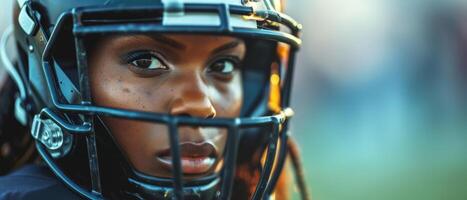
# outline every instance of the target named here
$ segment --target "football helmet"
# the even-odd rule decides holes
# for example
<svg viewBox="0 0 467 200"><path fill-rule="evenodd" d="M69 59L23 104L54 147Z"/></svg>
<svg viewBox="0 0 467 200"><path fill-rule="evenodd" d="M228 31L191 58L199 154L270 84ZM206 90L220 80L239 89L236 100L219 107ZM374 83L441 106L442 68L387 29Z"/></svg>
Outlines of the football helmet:
<svg viewBox="0 0 467 200"><path fill-rule="evenodd" d="M56 176L72 190L89 199L117 198L154 199L228 199L232 197L236 167L239 163L252 161L254 152L262 152L257 164L260 174L251 199L268 199L273 192L284 165L287 152L289 118L294 114L289 105L293 76L295 55L301 44L300 35L301 25L282 12L282 2L275 0L71 0L64 1L45 0L17 0L13 28L6 32L2 43L6 43L10 35L14 36L18 49L19 59L16 66L9 65L9 71L21 91L17 99L16 116L19 121L31 127L31 135L36 141L36 147L40 155ZM235 118L214 118L210 119L100 106L93 103L89 80L87 42L94 38L121 34L198 34L231 36L241 38L246 42L247 49L242 68L243 102L240 116ZM101 118L105 116L161 124L167 127L173 166L172 177L156 177L145 174L137 170L127 161ZM188 179L182 174L178 129L181 125L186 126L220 127L227 130L226 146L222 156L224 166L212 175ZM3 46L2 59L11 63L5 55Z"/></svg>

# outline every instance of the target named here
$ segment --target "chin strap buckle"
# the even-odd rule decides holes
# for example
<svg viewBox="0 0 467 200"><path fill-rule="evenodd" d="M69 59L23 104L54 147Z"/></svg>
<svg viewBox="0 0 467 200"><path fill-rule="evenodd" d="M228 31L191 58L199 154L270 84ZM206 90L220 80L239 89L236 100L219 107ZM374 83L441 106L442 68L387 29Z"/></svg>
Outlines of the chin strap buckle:
<svg viewBox="0 0 467 200"><path fill-rule="evenodd" d="M50 119L41 119L40 115L38 114L36 115L35 115L32 123L31 134L35 139L39 141L43 144L50 150L56 150L63 146L64 141L64 138L62 129L54 122ZM59 155L52 155L54 157Z"/></svg>

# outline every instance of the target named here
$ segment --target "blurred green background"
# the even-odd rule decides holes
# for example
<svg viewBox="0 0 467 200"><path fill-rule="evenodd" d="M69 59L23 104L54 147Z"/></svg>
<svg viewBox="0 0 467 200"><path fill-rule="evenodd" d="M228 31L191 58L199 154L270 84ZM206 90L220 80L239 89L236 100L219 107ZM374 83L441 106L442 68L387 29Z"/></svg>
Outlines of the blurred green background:
<svg viewBox="0 0 467 200"><path fill-rule="evenodd" d="M405 1L383 0L290 0L286 11L304 25L303 36L304 45L298 58L292 101L296 111L292 131L301 146L306 176L314 200L463 200L467 198L467 1Z"/></svg>
<svg viewBox="0 0 467 200"><path fill-rule="evenodd" d="M287 0L287 13L303 23L303 47L298 57L292 100L296 113L293 123L292 132L301 146L306 176L314 200L467 200L467 0L408 0ZM12 0L3 0L0 15L0 28L2 31L10 20Z"/></svg>

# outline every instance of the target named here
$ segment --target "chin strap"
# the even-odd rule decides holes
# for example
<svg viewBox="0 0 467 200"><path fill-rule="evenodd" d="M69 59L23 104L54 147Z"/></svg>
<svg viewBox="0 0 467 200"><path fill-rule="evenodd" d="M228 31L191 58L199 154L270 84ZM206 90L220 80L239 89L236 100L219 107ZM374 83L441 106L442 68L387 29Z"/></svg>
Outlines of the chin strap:
<svg viewBox="0 0 467 200"><path fill-rule="evenodd" d="M8 45L8 41L11 37L13 32L13 27L11 24L4 32L1 38L0 43L0 59L3 65L8 73L10 77L15 83L18 88L20 95L16 98L15 105L15 117L24 127L27 123L27 115L26 111L24 107L25 105L24 103L27 97L26 87L20 75L14 66L13 63L8 56L7 52Z"/></svg>

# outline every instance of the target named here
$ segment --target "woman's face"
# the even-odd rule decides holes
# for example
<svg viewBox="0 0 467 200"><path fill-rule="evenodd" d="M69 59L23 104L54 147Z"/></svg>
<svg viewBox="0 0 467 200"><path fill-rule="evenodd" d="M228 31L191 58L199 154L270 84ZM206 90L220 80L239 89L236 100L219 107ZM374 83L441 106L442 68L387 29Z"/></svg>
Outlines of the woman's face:
<svg viewBox="0 0 467 200"><path fill-rule="evenodd" d="M244 42L240 39L225 36L179 35L127 35L123 36L113 36L98 40L90 53L89 62L92 93L94 103L98 105L112 107L205 118L222 117L235 117L239 116L243 98L240 66L246 51ZM168 131L166 125L105 117L104 121L127 158L136 169L147 174L160 177L170 177L172 167ZM225 129L200 127L181 126L178 128L182 160L182 170L186 177L197 177L212 173L222 165L221 157L223 153L227 136Z"/></svg>

